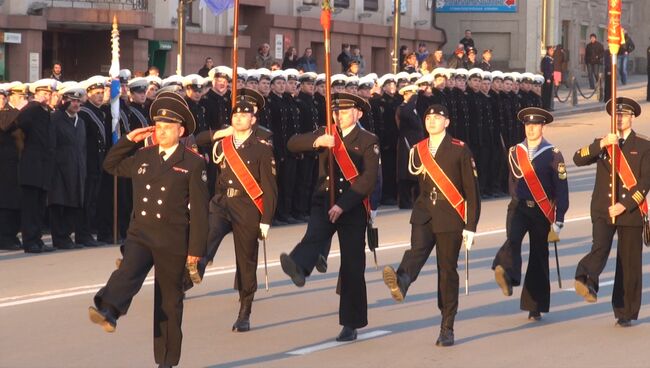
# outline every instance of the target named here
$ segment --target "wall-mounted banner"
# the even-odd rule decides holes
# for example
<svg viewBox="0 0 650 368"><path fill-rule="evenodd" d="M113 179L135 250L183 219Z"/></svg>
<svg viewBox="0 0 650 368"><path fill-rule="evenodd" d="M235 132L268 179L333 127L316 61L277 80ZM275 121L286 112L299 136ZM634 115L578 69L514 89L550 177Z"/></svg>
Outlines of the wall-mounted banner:
<svg viewBox="0 0 650 368"><path fill-rule="evenodd" d="M447 13L457 13L464 12L483 13L497 12L508 13L513 13L517 12L517 0L436 0L436 12Z"/></svg>

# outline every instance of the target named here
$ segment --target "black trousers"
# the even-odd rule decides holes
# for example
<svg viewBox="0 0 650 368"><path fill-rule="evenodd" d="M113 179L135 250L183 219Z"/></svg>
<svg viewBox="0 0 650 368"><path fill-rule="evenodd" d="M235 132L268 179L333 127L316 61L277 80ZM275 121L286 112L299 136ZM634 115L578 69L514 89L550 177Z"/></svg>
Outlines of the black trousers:
<svg viewBox="0 0 650 368"><path fill-rule="evenodd" d="M341 253L341 263L339 271L340 287L339 318L339 324L353 328L362 328L368 324L367 315L367 298L365 278L365 236L366 224L351 224L331 223L327 215L327 211L323 206L313 205L306 233L290 254L295 263L304 271L306 275L310 275L316 264L319 256L323 251L323 247L330 243L334 233L338 234Z"/></svg>
<svg viewBox="0 0 650 368"><path fill-rule="evenodd" d="M103 171L100 186L100 192L97 203L98 235L98 240L113 242L113 220L114 177ZM118 208L118 238L124 239L128 230L132 209L132 189L130 179L118 178L118 188L117 192L118 198L117 202Z"/></svg>
<svg viewBox="0 0 650 368"><path fill-rule="evenodd" d="M75 230L75 220L79 217L79 213L82 212L82 209L73 207L58 205L50 205L49 208L51 231L53 243L55 247L67 243L72 242L71 237L72 234Z"/></svg>
<svg viewBox="0 0 650 368"><path fill-rule="evenodd" d="M311 196L314 184L314 166L316 161L314 157L306 155L302 158L297 160L295 180L295 188L293 202L292 214L295 216L304 216L309 214Z"/></svg>
<svg viewBox="0 0 650 368"><path fill-rule="evenodd" d="M94 299L95 305L99 308L111 308L120 316L126 314L133 298L139 291L149 271L155 266L154 297L154 350L155 362L159 364L178 365L181 353L182 333L181 329L183 309L183 277L185 270L186 256L170 254L164 249L149 246L127 238L124 250L124 256L121 266L112 273L105 287L99 290Z"/></svg>
<svg viewBox="0 0 650 368"><path fill-rule="evenodd" d="M382 190L382 201L391 200L397 200L397 152L396 148L391 148L384 150L382 147L381 156L381 163L383 183Z"/></svg>
<svg viewBox="0 0 650 368"><path fill-rule="evenodd" d="M20 210L16 209L10 209L0 208L0 245L21 244L17 236L17 235L20 230L21 221L21 214Z"/></svg>
<svg viewBox="0 0 650 368"><path fill-rule="evenodd" d="M554 87L553 80L550 80L552 81L547 83L546 80L542 86L542 108L548 110L552 109L553 105L552 103L553 101L554 96L553 91Z"/></svg>
<svg viewBox="0 0 650 368"><path fill-rule="evenodd" d="M414 282L428 259L435 246L436 250L436 257L438 272L438 307L442 314L442 327L453 329L454 322L458 307L459 276L457 270L457 264L462 241L462 231L444 232L435 233L432 229L431 222L424 224L411 224L411 249L405 252L397 271L398 275L407 275L410 283Z"/></svg>
<svg viewBox="0 0 650 368"><path fill-rule="evenodd" d="M476 162L480 193L483 194L488 194L492 193L492 183L495 172L491 169L496 157L492 157L493 151L493 144L487 140L485 140L477 147L478 155L474 157L481 158Z"/></svg>
<svg viewBox="0 0 650 368"><path fill-rule="evenodd" d="M285 219L290 216L293 208L293 198L296 184L297 161L293 156L288 156L279 161L278 170L278 195L277 216L281 219Z"/></svg>
<svg viewBox="0 0 650 368"><path fill-rule="evenodd" d="M258 238L260 217L258 209L254 205L247 197L233 197L235 198L222 199L231 210L226 210L217 204L217 200L213 198L210 203L209 224L208 240L206 256L206 263L213 260L223 239L228 233L232 232L234 243L237 269L235 279L236 289L239 289L240 299L243 301L248 299L252 301L257 288L257 279L256 275L258 262L259 245Z"/></svg>
<svg viewBox="0 0 650 368"><path fill-rule="evenodd" d="M501 192L506 193L507 191L507 178L508 174L507 167L507 163L505 153L508 150L504 148L498 140L491 148L491 162L489 169L492 175L488 184L488 190L493 193Z"/></svg>
<svg viewBox="0 0 650 368"><path fill-rule="evenodd" d="M29 246L40 245L45 221L46 201L47 192L41 188L23 185L21 188L22 197L21 195L21 229L23 244Z"/></svg>
<svg viewBox="0 0 650 368"><path fill-rule="evenodd" d="M509 206L507 233L507 239L498 252L493 262L492 269L499 265L503 267L511 279L513 286L519 286L521 282L522 252L521 248L523 239L526 233L529 233L530 249L529 259L522 291L520 306L521 310L545 313L549 312L550 298L549 263L548 236L550 229L550 223L538 206L528 207L525 201L518 202L513 200Z"/></svg>
<svg viewBox="0 0 650 368"><path fill-rule="evenodd" d="M75 220L75 241L82 244L93 239L92 235L93 229L96 225L97 207L98 195L99 195L101 179L99 176L88 176L85 181L84 194L84 202L82 210L78 212L77 218Z"/></svg>
<svg viewBox="0 0 650 368"><path fill-rule="evenodd" d="M641 306L642 286L642 227L620 226L608 224L605 219L594 219L593 224L593 242L590 252L579 261L574 279L585 282L597 291L599 290L599 277L605 266L610 252L614 234L618 234L617 252L615 278L612 299L613 310L616 318L636 320Z"/></svg>

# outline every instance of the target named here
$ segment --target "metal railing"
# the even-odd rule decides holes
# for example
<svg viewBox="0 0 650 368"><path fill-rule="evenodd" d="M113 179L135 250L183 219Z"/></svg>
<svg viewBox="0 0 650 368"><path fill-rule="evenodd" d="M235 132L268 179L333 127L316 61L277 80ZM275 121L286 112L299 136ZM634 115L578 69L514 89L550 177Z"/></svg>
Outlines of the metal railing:
<svg viewBox="0 0 650 368"><path fill-rule="evenodd" d="M99 9L133 10L147 11L149 0L49 0L45 2L51 7L63 7Z"/></svg>
<svg viewBox="0 0 650 368"><path fill-rule="evenodd" d="M578 83L576 77L572 75L569 79L568 89L568 93L565 98L561 98L558 93L562 84L554 88L554 97L561 103L565 103L571 99L571 105L574 106L578 105L578 95L582 96L583 99L588 100L595 96L599 102L602 98L603 84L603 74L599 72L599 75L595 85L596 87L591 93L587 95L583 92Z"/></svg>

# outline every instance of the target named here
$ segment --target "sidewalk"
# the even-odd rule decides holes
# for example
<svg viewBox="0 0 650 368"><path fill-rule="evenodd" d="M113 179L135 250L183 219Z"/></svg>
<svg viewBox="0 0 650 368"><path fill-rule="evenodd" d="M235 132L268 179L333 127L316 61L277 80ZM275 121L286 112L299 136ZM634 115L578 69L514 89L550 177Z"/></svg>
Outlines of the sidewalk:
<svg viewBox="0 0 650 368"><path fill-rule="evenodd" d="M578 92L578 103L575 107L571 105L572 98L569 98L567 102L561 104L556 98L554 104L554 111L553 115L556 117L566 116L581 113L601 111L605 111L605 103L597 101L597 95L586 101ZM619 96L623 96L631 98L640 103L646 102L646 96L647 76L639 74L629 75L627 85L623 86L619 83L617 91ZM589 87L587 83L582 84L579 80L578 82L582 90L585 95L589 95L592 91ZM558 92L560 98L565 99L569 91L566 87L562 87Z"/></svg>

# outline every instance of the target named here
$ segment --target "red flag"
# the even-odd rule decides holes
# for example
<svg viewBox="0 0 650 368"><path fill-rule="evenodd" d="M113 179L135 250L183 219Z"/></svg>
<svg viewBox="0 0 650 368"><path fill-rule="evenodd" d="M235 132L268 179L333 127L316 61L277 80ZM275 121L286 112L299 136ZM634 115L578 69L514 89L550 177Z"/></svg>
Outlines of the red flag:
<svg viewBox="0 0 650 368"><path fill-rule="evenodd" d="M322 6L322 10L320 20L321 26L322 26L324 30L328 30L328 32L331 28L331 6L329 2L329 0L324 0Z"/></svg>

